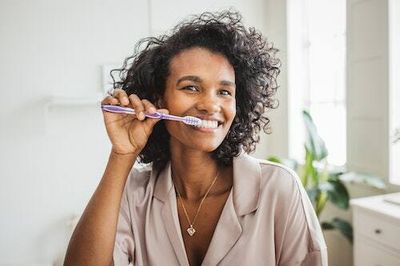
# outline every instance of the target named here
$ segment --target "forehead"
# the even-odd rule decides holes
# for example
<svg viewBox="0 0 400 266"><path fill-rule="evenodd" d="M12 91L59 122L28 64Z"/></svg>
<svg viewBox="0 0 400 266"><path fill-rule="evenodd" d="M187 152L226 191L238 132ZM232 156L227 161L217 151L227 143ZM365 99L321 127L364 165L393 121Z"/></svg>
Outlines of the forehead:
<svg viewBox="0 0 400 266"><path fill-rule="evenodd" d="M193 75L209 77L211 78L226 79L230 80L234 83L235 77L234 69L225 56L219 53L215 53L205 48L194 47L196 48L192 48L184 50L173 57L170 63L170 78L178 78L185 75Z"/></svg>

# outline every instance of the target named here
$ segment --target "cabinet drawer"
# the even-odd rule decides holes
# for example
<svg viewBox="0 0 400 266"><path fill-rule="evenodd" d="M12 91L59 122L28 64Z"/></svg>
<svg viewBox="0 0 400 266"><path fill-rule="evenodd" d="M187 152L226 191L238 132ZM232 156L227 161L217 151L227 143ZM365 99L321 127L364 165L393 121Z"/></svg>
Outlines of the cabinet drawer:
<svg viewBox="0 0 400 266"><path fill-rule="evenodd" d="M400 258L393 255L385 251L378 248L372 246L361 241L355 243L354 257L355 261L354 266L400 266Z"/></svg>
<svg viewBox="0 0 400 266"><path fill-rule="evenodd" d="M400 251L400 224L396 224L381 217L376 216L367 212L359 211L356 216L356 232L365 236L373 240L383 244L395 250Z"/></svg>

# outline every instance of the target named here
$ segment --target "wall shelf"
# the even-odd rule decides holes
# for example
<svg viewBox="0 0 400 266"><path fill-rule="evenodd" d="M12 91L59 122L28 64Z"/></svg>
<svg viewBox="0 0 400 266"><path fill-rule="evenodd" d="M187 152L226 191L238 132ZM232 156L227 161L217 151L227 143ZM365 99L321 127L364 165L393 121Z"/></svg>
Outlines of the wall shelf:
<svg viewBox="0 0 400 266"><path fill-rule="evenodd" d="M57 95L50 96L43 99L43 109L44 121L46 127L49 120L49 114L59 108L71 110L82 108L98 109L100 113L100 107L102 99L105 97L101 92L96 94L88 95L76 97Z"/></svg>
<svg viewBox="0 0 400 266"><path fill-rule="evenodd" d="M52 107L66 107L70 106L72 107L76 107L95 106L100 105L101 100L103 99L104 95L100 93L96 94L81 97L61 96L51 96L45 100L46 111L47 110Z"/></svg>

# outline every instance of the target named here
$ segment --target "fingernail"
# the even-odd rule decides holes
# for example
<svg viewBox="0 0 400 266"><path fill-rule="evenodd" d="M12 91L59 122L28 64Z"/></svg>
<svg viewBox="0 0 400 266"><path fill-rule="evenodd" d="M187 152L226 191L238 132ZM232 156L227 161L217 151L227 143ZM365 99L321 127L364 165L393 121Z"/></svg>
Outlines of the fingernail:
<svg viewBox="0 0 400 266"><path fill-rule="evenodd" d="M139 111L139 119L142 120L145 118L145 114L141 111L140 113Z"/></svg>

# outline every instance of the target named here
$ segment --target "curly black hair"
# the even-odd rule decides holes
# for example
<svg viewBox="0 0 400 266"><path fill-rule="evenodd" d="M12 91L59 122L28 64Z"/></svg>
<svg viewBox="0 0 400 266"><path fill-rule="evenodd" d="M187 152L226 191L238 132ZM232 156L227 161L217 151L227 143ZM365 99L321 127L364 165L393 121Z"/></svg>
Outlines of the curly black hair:
<svg viewBox="0 0 400 266"><path fill-rule="evenodd" d="M206 48L212 52L224 55L233 67L235 73L236 89L236 115L227 135L219 147L211 154L218 164L227 165L232 164L232 158L240 154L241 149L250 152L254 150L256 144L259 140L259 132L261 127L266 133L270 133L270 119L264 114L267 110L277 107L277 100L273 98L278 86L276 80L279 73L280 61L275 55L278 50L253 28L246 29L241 21L243 17L237 12L228 10L214 13L206 12L182 22L174 27L171 34L143 39L137 44L133 55L125 59L122 69L111 70L111 75L114 81L114 88L122 88L129 95L133 93L142 99L147 99L157 106L164 94L167 79L169 75L169 65L172 58L184 50L196 47ZM151 163L159 172L170 159L169 135L163 122L161 120L155 127L139 157L141 163ZM119 74L120 81L116 82L113 76L114 71Z"/></svg>

